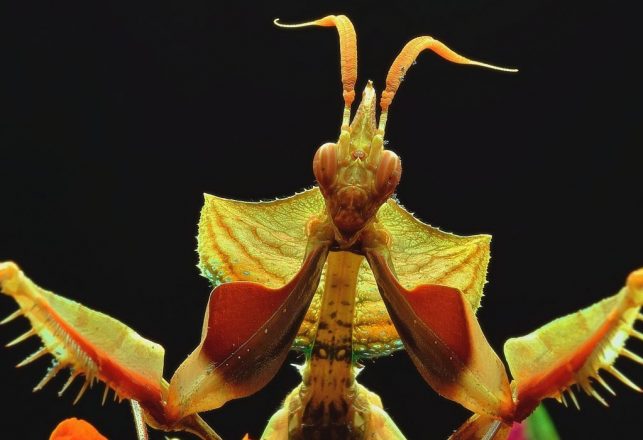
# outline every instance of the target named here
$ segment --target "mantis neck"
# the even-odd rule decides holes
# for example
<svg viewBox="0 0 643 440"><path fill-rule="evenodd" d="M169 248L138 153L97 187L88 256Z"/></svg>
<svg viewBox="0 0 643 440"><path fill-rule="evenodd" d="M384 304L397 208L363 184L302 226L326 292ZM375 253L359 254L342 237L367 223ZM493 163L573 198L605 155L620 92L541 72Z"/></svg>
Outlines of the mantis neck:
<svg viewBox="0 0 643 440"><path fill-rule="evenodd" d="M364 257L348 252L330 252L329 257L317 331L310 358L304 368L301 400L303 413L301 419L304 438L339 438L350 438L353 424L355 392L355 380L352 359L352 330L358 270ZM308 428L316 432L305 432Z"/></svg>

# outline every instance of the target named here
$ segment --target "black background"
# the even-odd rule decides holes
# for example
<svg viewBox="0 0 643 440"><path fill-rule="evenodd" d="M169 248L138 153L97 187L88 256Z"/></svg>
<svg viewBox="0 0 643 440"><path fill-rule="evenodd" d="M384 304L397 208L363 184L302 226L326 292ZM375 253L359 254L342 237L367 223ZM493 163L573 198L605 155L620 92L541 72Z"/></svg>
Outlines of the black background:
<svg viewBox="0 0 643 440"><path fill-rule="evenodd" d="M353 20L358 34L359 63L358 90L371 78L380 92L390 63L409 38L428 33L469 57L522 69L513 75L454 65L424 53L411 71L392 105L387 132L390 147L402 156L405 171L397 195L419 218L458 234L491 233L494 237L487 293L478 316L491 344L501 353L503 341L618 291L629 271L643 265L640 77L634 71L641 45L633 23L637 14L623 2L603 3L540 1L398 1L380 5L365 1L310 4L306 2L219 3L211 2L15 2L3 4L2 97L4 112L0 150L0 259L15 259L38 284L118 318L166 348L166 378L197 343L209 287L196 268L196 224L204 192L250 201L288 195L313 184L310 162L317 146L338 136L342 106L336 33L331 29L281 30L271 24L276 16L289 23L343 12ZM102 390L90 392L76 407L70 406L79 383L61 399L55 396L67 373L37 394L29 392L47 368L48 360L15 372L12 366L39 346L34 340L0 354L0 382L4 405L0 437L44 439L58 420L73 415L89 419L113 440L135 438L126 404L99 406ZM359 380L382 396L385 407L410 439L443 439L468 416L466 410L437 396L420 378L404 353L367 363ZM640 432L641 396L609 378L618 394L608 410L584 395L581 413L552 402L549 407L563 438L630 438ZM225 439L239 439L246 431L256 436L299 377L293 368L286 365L272 383L258 394L205 415ZM0 339L8 341L27 328L23 321L0 328ZM641 368L628 361L618 361L624 371L641 384ZM11 300L0 299L3 316L15 309ZM640 352L641 344L635 341L629 345Z"/></svg>

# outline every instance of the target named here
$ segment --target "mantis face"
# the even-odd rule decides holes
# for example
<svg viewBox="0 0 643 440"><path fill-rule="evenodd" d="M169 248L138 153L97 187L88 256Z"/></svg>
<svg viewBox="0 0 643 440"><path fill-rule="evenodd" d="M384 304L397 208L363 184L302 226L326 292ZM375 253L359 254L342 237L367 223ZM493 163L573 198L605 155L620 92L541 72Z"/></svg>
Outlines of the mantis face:
<svg viewBox="0 0 643 440"><path fill-rule="evenodd" d="M326 203L327 211L334 227L336 238L341 247L351 246L358 238L361 232L373 219L380 206L393 194L400 180L401 174L401 161L398 155L389 150L383 151L383 134L377 131L375 124L376 102L376 94L370 80L363 93L361 103L350 126L350 130L343 131L338 143L326 143L317 150L313 160L313 169Z"/></svg>

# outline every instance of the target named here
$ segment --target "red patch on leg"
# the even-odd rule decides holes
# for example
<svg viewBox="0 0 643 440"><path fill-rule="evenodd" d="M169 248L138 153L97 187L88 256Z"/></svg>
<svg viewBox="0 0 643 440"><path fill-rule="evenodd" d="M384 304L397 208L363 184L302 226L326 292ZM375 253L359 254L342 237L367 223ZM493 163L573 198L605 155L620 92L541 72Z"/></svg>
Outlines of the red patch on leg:
<svg viewBox="0 0 643 440"><path fill-rule="evenodd" d="M416 314L462 361L466 363L471 354L470 328L468 318L473 314L464 309L470 305L463 303L463 298L458 290L450 287L437 285L421 285L411 291L402 290L402 293L406 298Z"/></svg>

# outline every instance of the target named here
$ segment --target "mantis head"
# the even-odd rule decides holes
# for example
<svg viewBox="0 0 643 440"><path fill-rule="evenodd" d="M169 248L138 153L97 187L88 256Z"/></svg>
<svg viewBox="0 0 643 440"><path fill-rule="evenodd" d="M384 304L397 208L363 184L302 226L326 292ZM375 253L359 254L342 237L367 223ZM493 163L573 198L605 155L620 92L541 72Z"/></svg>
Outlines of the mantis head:
<svg viewBox="0 0 643 440"><path fill-rule="evenodd" d="M334 226L339 243L352 244L361 231L370 223L379 208L394 192L400 180L401 174L401 161L398 155L391 151L383 149L383 133L378 132L375 125L376 109L376 94L371 82L369 81L362 95L362 100L348 131L343 130L338 143L326 143L317 150L313 160L313 171L326 201L327 210Z"/></svg>
<svg viewBox="0 0 643 440"><path fill-rule="evenodd" d="M354 87L357 75L357 55L355 30L351 22L343 15L335 16L331 15L311 22L291 25L284 25L275 20L275 24L281 27L294 28L310 26L336 27L339 33L341 70L344 104L343 120L339 140L334 143L326 143L320 146L313 159L313 170L326 203L326 209L335 231L335 238L340 248L349 248L359 240L361 233L374 219L379 208L394 192L401 178L401 160L397 154L384 148L384 135L389 107L405 75L419 54L425 49L429 49L451 62L478 66L515 73L516 69L508 69L468 59L456 53L440 42L428 36L417 37L408 42L390 67L386 80L386 87L381 96L379 122L376 126L377 110L377 97L372 82L368 81L362 95L362 100L351 122L351 108L355 95Z"/></svg>

